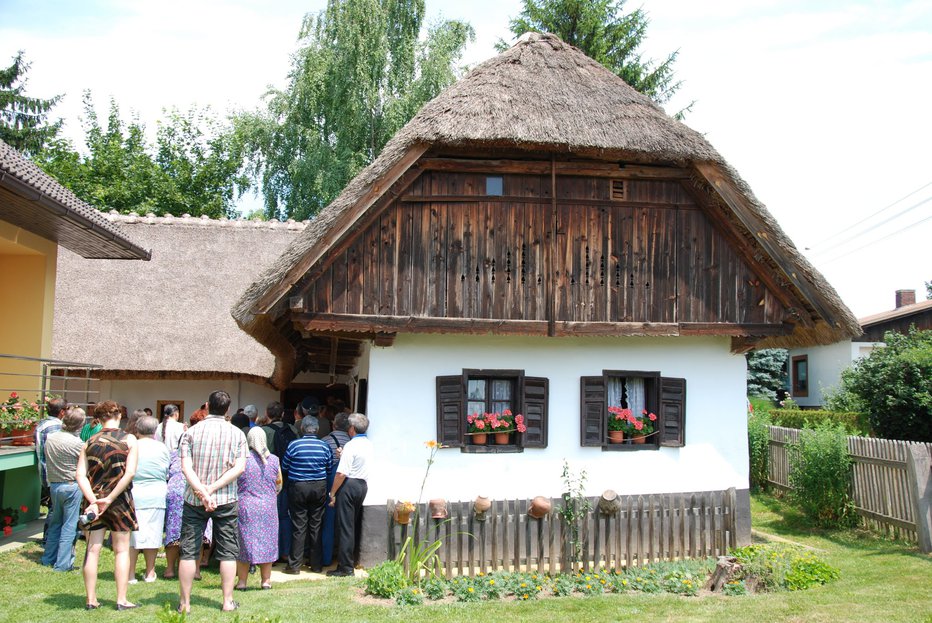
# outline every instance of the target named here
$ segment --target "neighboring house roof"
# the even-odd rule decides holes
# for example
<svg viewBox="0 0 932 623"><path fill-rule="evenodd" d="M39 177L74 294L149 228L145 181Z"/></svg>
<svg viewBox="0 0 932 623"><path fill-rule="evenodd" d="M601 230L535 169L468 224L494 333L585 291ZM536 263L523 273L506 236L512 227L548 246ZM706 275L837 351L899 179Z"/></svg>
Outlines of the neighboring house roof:
<svg viewBox="0 0 932 623"><path fill-rule="evenodd" d="M932 299L902 306L896 309L874 314L860 318L858 322L863 329L892 320L898 319L932 310Z"/></svg>
<svg viewBox="0 0 932 623"><path fill-rule="evenodd" d="M152 246L152 260L144 264L102 260L89 261L67 251L59 254L53 336L53 358L65 360L89 360L103 365L105 378L245 378L264 383L273 369L273 358L267 349L239 329L229 313L230 306L258 273L294 241L306 223L216 220L190 217L125 216L112 213L105 218Z"/></svg>
<svg viewBox="0 0 932 623"><path fill-rule="evenodd" d="M86 258L131 259L149 259L150 253L130 239L123 230L109 220L97 209L81 200L5 142L0 141L0 219L52 241Z"/></svg>
<svg viewBox="0 0 932 623"><path fill-rule="evenodd" d="M853 340L858 342L873 341L883 341L886 331L894 331L905 333L912 327L922 330L932 329L932 299L907 305L888 311L864 317L859 320L863 332L861 336Z"/></svg>
<svg viewBox="0 0 932 623"><path fill-rule="evenodd" d="M283 358L294 354L291 346L283 341L267 316L285 304L288 292L334 243L351 231L354 224L428 148L504 149L551 153L639 164L656 164L689 168L698 187L714 189L724 206L741 225L762 256L775 265L808 309L798 311L808 320L798 324L791 335L771 337L758 342L761 347L830 343L859 333L857 321L822 275L801 255L764 206L760 204L737 174L699 133L665 115L664 110L595 61L553 35L530 34L506 52L482 64L430 102L390 140L378 157L355 177L329 206L323 209L296 242L249 287L232 311L238 323Z"/></svg>

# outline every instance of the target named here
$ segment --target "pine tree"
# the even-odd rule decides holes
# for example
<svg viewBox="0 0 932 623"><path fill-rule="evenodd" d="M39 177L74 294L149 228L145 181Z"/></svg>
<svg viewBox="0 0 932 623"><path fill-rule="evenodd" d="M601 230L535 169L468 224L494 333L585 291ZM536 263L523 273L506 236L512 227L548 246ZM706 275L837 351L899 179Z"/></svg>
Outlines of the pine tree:
<svg viewBox="0 0 932 623"><path fill-rule="evenodd" d="M789 352L784 349L763 349L749 353L746 357L748 366L747 379L747 395L765 397L775 401L777 390L784 388L786 383L786 364Z"/></svg>
<svg viewBox="0 0 932 623"><path fill-rule="evenodd" d="M62 123L61 119L51 124L47 122L48 113L60 100L62 96L58 95L49 99L34 98L25 95L26 79L25 75L31 64L24 61L24 51L19 51L13 59L13 65L0 70L0 139L24 154L33 155L37 153L59 133Z"/></svg>

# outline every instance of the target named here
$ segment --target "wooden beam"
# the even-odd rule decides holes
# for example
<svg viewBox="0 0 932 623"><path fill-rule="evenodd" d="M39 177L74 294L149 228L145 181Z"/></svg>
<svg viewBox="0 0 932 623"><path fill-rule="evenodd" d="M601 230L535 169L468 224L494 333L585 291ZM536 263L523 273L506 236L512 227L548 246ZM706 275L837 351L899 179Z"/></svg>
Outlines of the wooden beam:
<svg viewBox="0 0 932 623"><path fill-rule="evenodd" d="M811 284L797 274L797 268L785 258L783 252L768 234L768 227L763 220L751 207L744 196L720 170L717 165L710 163L694 163L695 168L716 191L742 224L753 236L787 278L807 300L825 322L835 326L834 320L835 314L829 312L822 302L821 297Z"/></svg>
<svg viewBox="0 0 932 623"><path fill-rule="evenodd" d="M610 163L557 161L552 167L550 161L530 160L438 158L424 158L419 165L425 170L470 173L487 173L491 172L539 175L549 175L553 169L558 176L569 176L606 177L624 179L672 180L689 178L689 172L681 168Z"/></svg>
<svg viewBox="0 0 932 623"><path fill-rule="evenodd" d="M547 197L535 196L499 196L477 195L419 195L405 194L398 199L404 203L474 203L478 202L487 203L541 203L547 200ZM673 209L698 210L696 205L672 204L668 202L634 201L625 200L621 201L615 201L607 199L565 198L560 200L561 204L584 205L593 205L607 207L614 207L623 206L629 208L643 207L653 209Z"/></svg>
<svg viewBox="0 0 932 623"><path fill-rule="evenodd" d="M741 323L737 324L727 323L679 323L680 335L719 335L743 337L760 336L788 335L792 333L792 329L787 330L787 324L751 323Z"/></svg>
<svg viewBox="0 0 932 623"><path fill-rule="evenodd" d="M256 314L266 313L295 285L332 245L343 238L357 220L409 169L414 165L427 149L427 145L413 146L350 206L337 216L332 224L308 251L291 266L282 279L262 296L252 311Z"/></svg>

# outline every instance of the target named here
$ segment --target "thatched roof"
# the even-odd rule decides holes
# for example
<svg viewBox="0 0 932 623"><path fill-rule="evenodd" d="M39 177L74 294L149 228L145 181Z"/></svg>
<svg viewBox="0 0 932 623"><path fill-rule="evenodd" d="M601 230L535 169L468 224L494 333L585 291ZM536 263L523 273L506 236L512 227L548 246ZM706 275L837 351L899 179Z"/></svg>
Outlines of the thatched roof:
<svg viewBox="0 0 932 623"><path fill-rule="evenodd" d="M103 365L105 378L247 378L265 382L273 370L273 358L267 349L237 327L229 313L230 306L260 271L283 252L304 228L306 223L215 220L189 217L124 216L113 213L105 217L152 247L152 260L146 263L105 260L90 261L63 250L59 255L53 335L53 358L71 361L90 361Z"/></svg>
<svg viewBox="0 0 932 623"><path fill-rule="evenodd" d="M827 343L858 332L857 321L824 278L803 258L763 205L756 200L748 187L700 134L667 116L662 109L595 61L553 35L531 34L502 54L482 64L430 102L390 140L380 155L354 178L335 201L325 208L293 245L250 286L232 310L239 325L275 350L276 332L268 317L281 308L287 291L327 249L323 239L332 242L348 231L347 216L359 215L391 186L407 163L413 163L424 150L463 147L545 152L633 163L673 165L693 170L698 183L726 196L729 188L751 215L750 234L768 256L784 268L791 285L803 290L802 298L817 317L810 329L800 326L788 340L798 343ZM706 174L712 173L721 178L717 186ZM706 175L696 165L705 165Z"/></svg>
<svg viewBox="0 0 932 623"><path fill-rule="evenodd" d="M128 237L126 233L91 206L79 199L75 195L6 143L0 140L0 219L60 245L86 258L149 259L149 252Z"/></svg>

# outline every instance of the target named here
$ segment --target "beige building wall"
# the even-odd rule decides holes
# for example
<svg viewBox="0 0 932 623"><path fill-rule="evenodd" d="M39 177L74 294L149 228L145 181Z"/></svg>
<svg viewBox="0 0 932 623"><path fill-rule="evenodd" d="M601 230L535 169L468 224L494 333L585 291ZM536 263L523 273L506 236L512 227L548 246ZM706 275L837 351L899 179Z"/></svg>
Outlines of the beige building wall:
<svg viewBox="0 0 932 623"><path fill-rule="evenodd" d="M50 357L52 349L51 345L57 258L57 244L0 220L0 283L2 283L4 304L0 305L0 354L34 358ZM41 363L7 359L3 356L0 360L0 388L7 390L0 393L4 399L13 388L28 398L38 399L41 382L36 376L42 373Z"/></svg>

